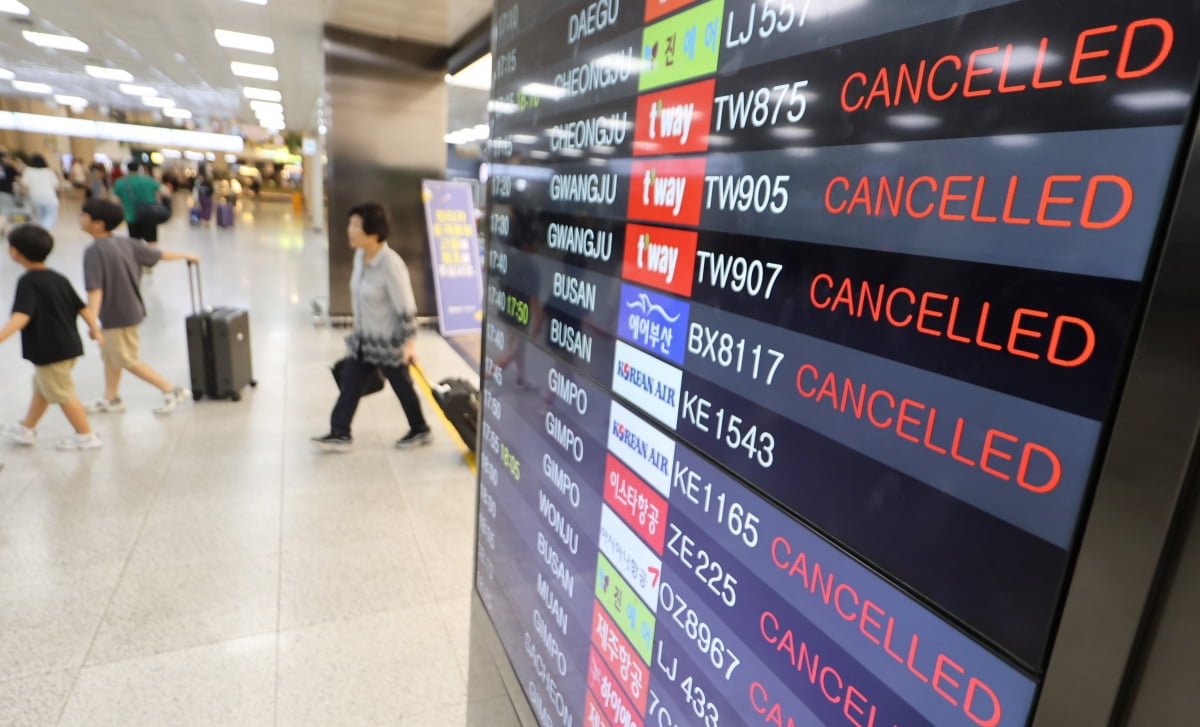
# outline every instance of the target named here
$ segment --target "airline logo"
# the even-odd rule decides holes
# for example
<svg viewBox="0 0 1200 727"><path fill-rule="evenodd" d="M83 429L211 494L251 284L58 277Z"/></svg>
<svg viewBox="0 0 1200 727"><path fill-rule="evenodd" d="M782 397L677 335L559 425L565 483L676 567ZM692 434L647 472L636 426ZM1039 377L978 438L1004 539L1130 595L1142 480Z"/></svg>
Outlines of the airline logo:
<svg viewBox="0 0 1200 727"><path fill-rule="evenodd" d="M618 334L620 338L635 344L648 351L682 365L684 360L690 312L690 306L684 302L625 284L622 289Z"/></svg>
<svg viewBox="0 0 1200 727"><path fill-rule="evenodd" d="M656 615L633 593L633 589L629 586L603 553L598 553L596 573L596 598L620 629L645 663L650 664L653 641L656 625Z"/></svg>
<svg viewBox="0 0 1200 727"><path fill-rule="evenodd" d="M680 391L682 382L682 371L640 351L640 350L618 340L616 347L612 390L673 430L677 424Z"/></svg>
<svg viewBox="0 0 1200 727"><path fill-rule="evenodd" d="M620 515L631 528L640 535L656 554L662 556L665 537L669 503L611 454L606 454L606 467L604 501Z"/></svg>
<svg viewBox="0 0 1200 727"><path fill-rule="evenodd" d="M686 297L692 295L698 237L696 232L629 224L626 228L626 241L622 275L626 280ZM648 316L651 311L644 311Z"/></svg>
<svg viewBox="0 0 1200 727"><path fill-rule="evenodd" d="M649 667L641 662L634 649L601 604L596 603L593 610L592 644L619 680L626 693L637 708L639 714L644 714L648 697Z"/></svg>
<svg viewBox="0 0 1200 727"><path fill-rule="evenodd" d="M639 92L684 82L703 76L714 74L717 70L725 0L710 0L698 6L646 27L643 32L642 47L643 68L639 77Z"/></svg>
<svg viewBox="0 0 1200 727"><path fill-rule="evenodd" d="M690 159L645 161L632 163L631 187L628 211L629 218L654 222L697 226L700 220L706 167L706 159L702 157Z"/></svg>
<svg viewBox="0 0 1200 727"><path fill-rule="evenodd" d="M659 577L662 571L662 562L636 534L608 506L603 506L598 546L653 613L657 611Z"/></svg>
<svg viewBox="0 0 1200 727"><path fill-rule="evenodd" d="M617 456L645 481L666 498L670 497L671 481L671 471L674 463L675 441L655 428L614 400L611 405L608 441L608 450Z"/></svg>
<svg viewBox="0 0 1200 727"><path fill-rule="evenodd" d="M624 727L646 727L624 690L617 686L620 682L593 647L589 650L588 669L588 695L602 696L599 706L604 723L620 725ZM589 727L597 727L598 723L592 722Z"/></svg>
<svg viewBox="0 0 1200 727"><path fill-rule="evenodd" d="M648 23L654 20L693 3L697 0L647 0L644 21Z"/></svg>
<svg viewBox="0 0 1200 727"><path fill-rule="evenodd" d="M715 78L697 83L640 97L638 103L634 150L635 156L669 155L687 153L704 152L708 150L715 90Z"/></svg>

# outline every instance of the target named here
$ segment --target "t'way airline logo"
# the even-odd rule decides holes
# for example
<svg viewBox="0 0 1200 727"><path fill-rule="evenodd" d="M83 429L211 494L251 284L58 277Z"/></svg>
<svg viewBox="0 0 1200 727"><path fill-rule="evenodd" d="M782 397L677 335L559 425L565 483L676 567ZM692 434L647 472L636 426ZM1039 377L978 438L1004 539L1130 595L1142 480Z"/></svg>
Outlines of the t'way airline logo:
<svg viewBox="0 0 1200 727"><path fill-rule="evenodd" d="M698 226L700 220L706 164L706 158L691 159L638 162L633 163L628 213L631 218L650 221Z"/></svg>
<svg viewBox="0 0 1200 727"><path fill-rule="evenodd" d="M635 156L664 155L708 151L715 88L715 78L666 91L645 95L639 98L634 149Z"/></svg>
<svg viewBox="0 0 1200 727"><path fill-rule="evenodd" d="M696 232L629 224L626 228L625 255L622 274L627 280L690 298L692 292L698 236Z"/></svg>

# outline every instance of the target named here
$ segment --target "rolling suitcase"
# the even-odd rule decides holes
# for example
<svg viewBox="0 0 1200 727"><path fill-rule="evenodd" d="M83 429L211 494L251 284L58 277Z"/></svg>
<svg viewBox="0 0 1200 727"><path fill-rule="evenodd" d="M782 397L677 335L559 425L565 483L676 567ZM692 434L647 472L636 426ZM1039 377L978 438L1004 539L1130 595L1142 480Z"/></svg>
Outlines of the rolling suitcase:
<svg viewBox="0 0 1200 727"><path fill-rule="evenodd" d="M214 399L227 398L233 401L240 401L242 389L247 385L254 387L258 383L253 379L248 312L243 309L224 307L209 309L204 308L199 266L188 262L189 286L192 302L193 313L186 318L186 327L193 397L198 400L206 396Z"/></svg>
<svg viewBox="0 0 1200 727"><path fill-rule="evenodd" d="M234 225L234 208L232 204L222 202L217 205L216 209L217 223L220 228L232 228Z"/></svg>
<svg viewBox="0 0 1200 727"><path fill-rule="evenodd" d="M438 386L432 389L435 400L446 416L472 453L476 452L480 403L479 391L466 380L458 378L444 379Z"/></svg>

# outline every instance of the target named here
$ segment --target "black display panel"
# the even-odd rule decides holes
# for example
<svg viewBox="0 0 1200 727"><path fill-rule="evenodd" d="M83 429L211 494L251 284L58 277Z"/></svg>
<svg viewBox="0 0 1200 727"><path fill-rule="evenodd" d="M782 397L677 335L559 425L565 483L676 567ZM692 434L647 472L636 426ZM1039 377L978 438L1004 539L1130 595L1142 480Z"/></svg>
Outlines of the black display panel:
<svg viewBox="0 0 1200 727"><path fill-rule="evenodd" d="M476 587L541 725L803 725L1016 727L1030 720L1138 317L1198 78L1200 5L1168 2L989 0L901 3L878 0L602 0L565 3L499 1L496 8Z"/></svg>

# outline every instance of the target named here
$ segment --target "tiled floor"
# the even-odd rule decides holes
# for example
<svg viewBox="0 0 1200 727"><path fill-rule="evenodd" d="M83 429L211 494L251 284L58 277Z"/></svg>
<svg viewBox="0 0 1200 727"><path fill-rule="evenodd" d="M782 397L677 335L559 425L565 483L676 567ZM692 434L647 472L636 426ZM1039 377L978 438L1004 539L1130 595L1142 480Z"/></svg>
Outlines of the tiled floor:
<svg viewBox="0 0 1200 727"><path fill-rule="evenodd" d="M313 325L310 300L326 294L324 235L304 232L286 205L243 210L234 231L191 229L179 218L162 231L163 246L203 255L207 302L247 306L251 315L257 389L240 402L189 402L165 419L152 415L158 393L135 379L122 382L128 413L92 418L105 444L99 452L59 453L47 446L0 451L0 726L366 726L463 725L468 708L467 659L475 484L454 436L437 419L435 444L415 451L395 451L391 442L407 430L399 405L388 392L365 399L355 423L356 450L349 455L322 455L312 450L307 437L324 432L336 389L326 367L340 355L343 332ZM183 319L188 307L185 265L163 262L143 284L149 317L142 329L144 358L172 380L187 382ZM19 420L28 402L30 370L15 339L0 346L0 419ZM80 258L87 239L72 227L74 211L64 206L51 263L81 287ZM474 374L433 332L423 332L418 347L423 366L435 376ZM101 363L92 343L75 377L84 399L101 393ZM52 409L38 430L44 444L70 431L62 413ZM0 297L10 296L19 271L5 256L0 263Z"/></svg>

